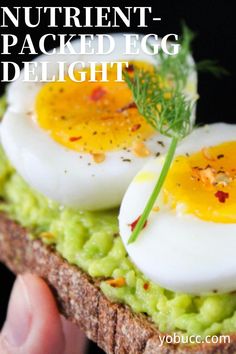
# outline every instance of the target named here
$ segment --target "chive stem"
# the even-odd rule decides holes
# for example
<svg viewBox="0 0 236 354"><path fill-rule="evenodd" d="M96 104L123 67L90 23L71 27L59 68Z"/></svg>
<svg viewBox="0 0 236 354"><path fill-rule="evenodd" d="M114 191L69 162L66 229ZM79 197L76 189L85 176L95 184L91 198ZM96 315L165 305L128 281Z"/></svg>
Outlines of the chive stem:
<svg viewBox="0 0 236 354"><path fill-rule="evenodd" d="M128 245L134 242L138 237L145 224L146 220L148 219L149 215L151 212L157 198L159 194L167 176L170 167L173 160L179 139L177 137L173 137L166 156L164 164L162 168L161 173L156 184L152 193L145 207L143 212L136 225L128 241Z"/></svg>

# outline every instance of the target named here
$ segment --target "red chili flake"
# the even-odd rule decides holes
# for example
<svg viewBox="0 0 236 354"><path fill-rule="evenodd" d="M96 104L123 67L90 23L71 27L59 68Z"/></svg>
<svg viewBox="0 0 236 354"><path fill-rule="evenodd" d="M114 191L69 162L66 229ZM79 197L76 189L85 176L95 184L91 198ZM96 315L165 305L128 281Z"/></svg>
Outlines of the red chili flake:
<svg viewBox="0 0 236 354"><path fill-rule="evenodd" d="M131 231L133 231L135 228L141 216L140 215L137 219L130 224L128 225L131 227ZM143 226L143 230L145 228L147 224L147 220L146 220Z"/></svg>
<svg viewBox="0 0 236 354"><path fill-rule="evenodd" d="M138 130L139 128L140 130L141 124L136 124L132 126L131 131L134 132Z"/></svg>
<svg viewBox="0 0 236 354"><path fill-rule="evenodd" d="M77 136L79 137L73 136L75 137L71 137L68 139L72 142L80 140L82 137L83 136Z"/></svg>
<svg viewBox="0 0 236 354"><path fill-rule="evenodd" d="M130 102L132 103L129 103L126 105L117 110L118 113L121 113L126 110L133 108L137 108L137 106L135 102Z"/></svg>
<svg viewBox="0 0 236 354"><path fill-rule="evenodd" d="M215 195L218 199L220 203L225 203L226 199L230 198L229 197L229 193L222 191L217 191L215 194Z"/></svg>
<svg viewBox="0 0 236 354"><path fill-rule="evenodd" d="M143 290L148 290L149 288L149 283L144 283L143 287L145 289Z"/></svg>
<svg viewBox="0 0 236 354"><path fill-rule="evenodd" d="M101 99L107 92L103 87L98 87L94 89L91 94L90 98L91 100L96 102L97 101Z"/></svg>
<svg viewBox="0 0 236 354"><path fill-rule="evenodd" d="M126 69L125 67L125 71L129 72L130 73L134 72L134 68L135 69L133 64L129 64L129 65Z"/></svg>

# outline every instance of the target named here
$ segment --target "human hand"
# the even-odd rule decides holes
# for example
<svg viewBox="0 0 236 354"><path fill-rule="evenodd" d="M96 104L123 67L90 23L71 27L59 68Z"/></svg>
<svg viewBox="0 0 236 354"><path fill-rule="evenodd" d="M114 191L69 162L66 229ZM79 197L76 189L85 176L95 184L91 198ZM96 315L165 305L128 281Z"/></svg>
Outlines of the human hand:
<svg viewBox="0 0 236 354"><path fill-rule="evenodd" d="M0 354L84 354L86 346L86 338L82 332L74 325L60 316L54 299L48 287L44 281L38 277L28 274L18 276L13 288L8 308L7 318L0 335Z"/></svg>

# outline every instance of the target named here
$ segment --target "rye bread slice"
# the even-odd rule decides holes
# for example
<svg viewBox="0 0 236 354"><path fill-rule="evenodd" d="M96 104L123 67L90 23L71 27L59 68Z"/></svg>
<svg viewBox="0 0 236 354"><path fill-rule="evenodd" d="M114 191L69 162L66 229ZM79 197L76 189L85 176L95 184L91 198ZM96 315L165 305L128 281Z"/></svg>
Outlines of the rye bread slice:
<svg viewBox="0 0 236 354"><path fill-rule="evenodd" d="M209 354L236 353L236 334L231 335L231 343L206 344L194 345L182 345L166 344L160 348L160 342L159 335L163 336L145 315L136 315L127 307L120 304L111 303L103 294L100 290L98 286L97 280L92 279L77 267L69 264L51 247L46 246L39 240L30 240L25 229L15 222L11 220L4 215L0 213L0 260L4 263L15 273L31 272L43 278L48 283L54 294L60 311L63 315L81 328L92 341L96 342L107 354L161 354L184 353Z"/></svg>

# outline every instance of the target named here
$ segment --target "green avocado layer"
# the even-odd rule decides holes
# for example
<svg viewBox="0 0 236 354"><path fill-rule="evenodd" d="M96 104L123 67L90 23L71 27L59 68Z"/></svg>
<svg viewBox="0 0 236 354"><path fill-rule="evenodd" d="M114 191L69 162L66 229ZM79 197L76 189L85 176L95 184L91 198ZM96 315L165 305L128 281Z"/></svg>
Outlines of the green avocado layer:
<svg viewBox="0 0 236 354"><path fill-rule="evenodd" d="M53 244L58 252L70 263L78 266L93 277L98 277L104 279L100 283L101 290L111 301L127 303L135 312L148 314L161 331L166 332L178 331L191 335L198 335L202 336L232 332L236 331L236 293L220 295L216 294L207 296L193 296L186 294L171 292L149 281L137 269L128 258L120 237L118 235L117 210L98 212L88 212L62 207L33 190L29 187L10 165L0 147L0 196L4 201L0 203L0 210L5 212L11 217L30 230L32 237L41 237L43 242ZM105 279L125 277L125 285L121 287L113 287L107 283Z"/></svg>

